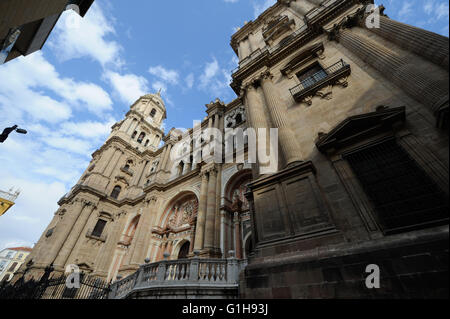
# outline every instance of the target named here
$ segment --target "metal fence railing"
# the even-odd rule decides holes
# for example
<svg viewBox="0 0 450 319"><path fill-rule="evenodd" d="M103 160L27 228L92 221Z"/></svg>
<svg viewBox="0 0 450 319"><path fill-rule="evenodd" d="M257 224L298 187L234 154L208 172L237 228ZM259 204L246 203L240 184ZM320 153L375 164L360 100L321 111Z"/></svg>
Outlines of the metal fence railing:
<svg viewBox="0 0 450 319"><path fill-rule="evenodd" d="M25 281L21 278L14 284L7 282L0 283L0 300L3 299L107 299L110 289L109 284L99 278L86 275L81 273L80 275L79 288L70 288L67 284L67 276L63 275L58 277L49 279L45 276L38 281L33 280Z"/></svg>

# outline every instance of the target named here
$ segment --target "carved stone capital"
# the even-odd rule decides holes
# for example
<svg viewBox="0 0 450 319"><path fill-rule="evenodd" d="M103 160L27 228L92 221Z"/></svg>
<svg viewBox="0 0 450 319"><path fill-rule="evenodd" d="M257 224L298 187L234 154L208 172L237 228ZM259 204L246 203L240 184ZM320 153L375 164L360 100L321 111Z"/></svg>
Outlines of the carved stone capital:
<svg viewBox="0 0 450 319"><path fill-rule="evenodd" d="M217 167L213 166L209 168L208 167L207 172L208 172L210 176L217 176L218 172L218 171Z"/></svg>

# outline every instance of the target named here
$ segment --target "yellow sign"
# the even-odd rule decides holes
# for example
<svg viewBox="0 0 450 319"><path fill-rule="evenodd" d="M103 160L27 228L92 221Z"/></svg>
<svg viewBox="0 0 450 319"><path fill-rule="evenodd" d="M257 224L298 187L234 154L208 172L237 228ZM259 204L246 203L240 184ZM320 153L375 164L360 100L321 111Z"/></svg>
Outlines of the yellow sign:
<svg viewBox="0 0 450 319"><path fill-rule="evenodd" d="M1 198L0 199L0 216L1 216L7 212L14 204L15 203L8 200Z"/></svg>

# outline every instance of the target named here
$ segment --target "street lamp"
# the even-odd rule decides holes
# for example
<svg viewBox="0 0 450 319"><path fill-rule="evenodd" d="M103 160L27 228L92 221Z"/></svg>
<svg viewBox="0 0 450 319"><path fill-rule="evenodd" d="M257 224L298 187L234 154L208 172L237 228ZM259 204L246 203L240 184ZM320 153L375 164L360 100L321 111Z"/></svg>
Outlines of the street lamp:
<svg viewBox="0 0 450 319"><path fill-rule="evenodd" d="M8 138L9 134L13 131L15 131L20 134L27 134L27 131L23 129L18 128L18 127L19 126L15 125L12 127L5 128L0 136L0 143L2 143Z"/></svg>

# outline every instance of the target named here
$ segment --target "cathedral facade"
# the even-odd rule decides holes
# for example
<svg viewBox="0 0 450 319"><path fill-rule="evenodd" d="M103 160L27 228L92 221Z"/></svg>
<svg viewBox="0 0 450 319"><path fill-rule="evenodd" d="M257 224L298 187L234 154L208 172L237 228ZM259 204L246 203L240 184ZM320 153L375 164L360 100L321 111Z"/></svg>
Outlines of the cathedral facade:
<svg viewBox="0 0 450 319"><path fill-rule="evenodd" d="M246 24L232 36L231 46L239 57L239 67L233 73L231 86L238 97L227 105L218 99L207 105L205 120L186 132L173 129L166 133L161 127L166 115L164 101L159 93L140 97L131 107L124 120L115 124L105 144L93 154L92 162L72 190L59 201L60 207L20 271L25 278L40 277L51 264L54 275L63 273L68 265L76 265L84 272L114 282L136 273L142 265L193 258L246 260L248 264L239 276L239 292L241 298L317 298L433 296L448 296L448 288L443 280L448 274L448 38L392 20L369 1L343 0L280 0L255 20ZM255 158L254 145L267 144L260 136L246 133L239 139L240 130L277 128L278 153L275 172L267 173L260 152ZM381 288L371 290L364 284L368 265L376 265L381 277ZM211 137L208 129L223 133L223 138ZM234 161L224 161L231 153ZM244 161L236 160L243 154Z"/></svg>

